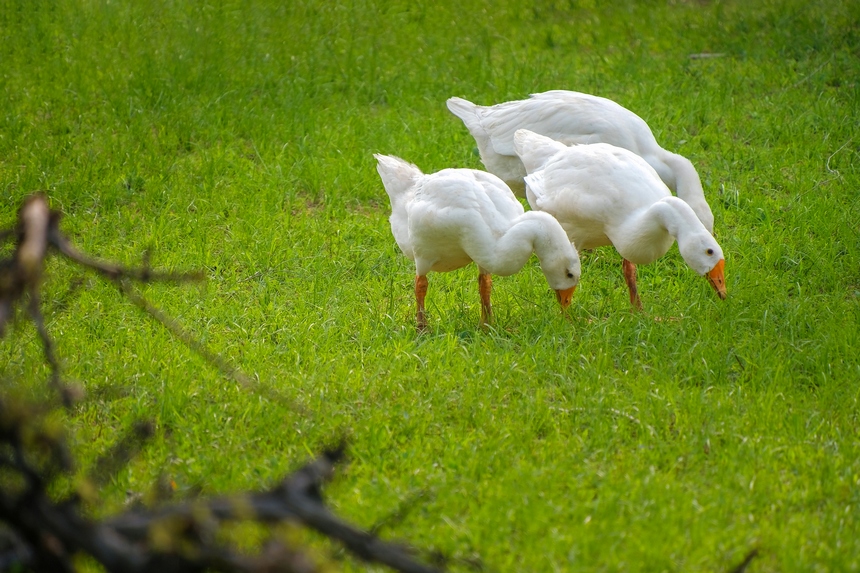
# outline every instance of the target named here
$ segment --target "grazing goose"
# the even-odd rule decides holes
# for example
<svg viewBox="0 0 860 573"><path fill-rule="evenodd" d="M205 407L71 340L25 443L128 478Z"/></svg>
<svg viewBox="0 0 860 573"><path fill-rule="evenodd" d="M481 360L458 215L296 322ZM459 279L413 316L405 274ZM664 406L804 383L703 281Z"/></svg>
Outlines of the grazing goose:
<svg viewBox="0 0 860 573"><path fill-rule="evenodd" d="M446 169L433 174L423 174L416 166L396 157L376 154L377 169L390 199L392 210L390 222L395 241L406 256L416 262L415 292L417 305L417 325L419 330L425 329L427 324L424 301L428 285L426 274L431 271L442 272L458 269L474 261L479 269L478 282L482 308L482 324L488 324L492 318L490 299L491 274L506 276L518 272L534 252L540 260L541 268L563 309L569 305L574 290L580 279L580 261L577 253L560 224L550 214L534 211L526 212L510 190L500 179L486 172L468 169Z"/></svg>
<svg viewBox="0 0 860 573"><path fill-rule="evenodd" d="M713 234L714 217L704 195L700 179L692 163L683 156L670 152L660 147L647 123L633 112L606 98L566 90L556 90L531 95L527 100L511 101L492 106L479 106L461 98L453 97L446 102L449 110L463 121L476 141L485 167L505 181L517 195L525 197L523 179L526 172L514 150L513 134L522 127L566 144L607 143L630 150L647 161L669 188L690 205L709 233Z"/></svg>
<svg viewBox="0 0 860 573"><path fill-rule="evenodd" d="M652 167L637 155L625 149L602 143L569 146L522 128L516 132L513 139L515 151L521 159L528 173L525 179L527 199L532 208L552 214L561 224L572 241L582 250L612 244L623 258L623 269L633 306L641 308L636 282L635 264L649 264L664 255L676 239L682 257L688 265L700 275L705 275L722 300L727 295L724 279L724 257L720 247L687 203L673 196Z"/></svg>

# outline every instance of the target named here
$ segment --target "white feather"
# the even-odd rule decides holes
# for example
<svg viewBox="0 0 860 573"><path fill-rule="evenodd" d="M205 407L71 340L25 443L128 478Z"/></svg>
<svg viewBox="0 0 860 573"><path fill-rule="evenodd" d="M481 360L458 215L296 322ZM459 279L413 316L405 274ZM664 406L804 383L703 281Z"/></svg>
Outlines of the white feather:
<svg viewBox="0 0 860 573"><path fill-rule="evenodd" d="M570 289L578 283L580 276L580 264L577 252L559 223L551 215L541 212L526 212L508 187L498 177L482 171L467 169L447 169L425 176L413 165L393 156L375 155L380 176L391 201L392 209L390 220L392 232L398 245L406 256L415 261L417 277L432 271L441 272L454 270L475 261L482 273L506 276L518 272L534 252L539 258L542 270L550 286L556 290Z"/></svg>
<svg viewBox="0 0 860 573"><path fill-rule="evenodd" d="M557 147L557 142L528 130L519 130L516 134L517 149L525 165L539 164L538 168L526 176L527 196L532 208L550 213L559 221L571 240L582 250L612 244L623 258L635 264L648 264L665 254L676 239L685 262L700 275L708 274L724 257L720 247L687 203L673 196L653 168L640 157L628 150L603 143ZM545 152L548 146L556 146L557 151L547 158Z"/></svg>
<svg viewBox="0 0 860 573"><path fill-rule="evenodd" d="M518 129L526 129L568 145L576 144L607 143L629 150L645 159L656 171L667 186L676 191L677 195L690 205L709 233L713 233L713 215L705 197L698 174L690 160L661 148L646 122L633 112L608 99L583 93L561 90L556 90L531 95L529 99L506 102L491 106L479 106L460 98L450 98L447 103L449 109L462 120L475 139L485 167L505 181L517 195L524 196L524 177L528 171L516 155L514 135Z"/></svg>

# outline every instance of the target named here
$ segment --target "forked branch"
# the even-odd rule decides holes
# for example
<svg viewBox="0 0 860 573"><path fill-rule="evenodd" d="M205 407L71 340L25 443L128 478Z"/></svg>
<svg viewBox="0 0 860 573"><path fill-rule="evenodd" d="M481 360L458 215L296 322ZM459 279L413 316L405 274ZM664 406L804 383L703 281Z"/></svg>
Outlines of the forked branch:
<svg viewBox="0 0 860 573"><path fill-rule="evenodd" d="M362 559L409 573L430 573L437 570L416 561L404 546L385 542L337 517L324 503L320 487L333 476L335 463L343 457L343 445L325 453L267 491L179 502L148 508L135 508L98 522L81 510L81 501L93 490L114 478L132 459L155 430L150 422L136 422L106 453L97 459L83 485L65 500L55 501L48 493L59 475L73 471L72 457L60 435L42 425L45 413L0 399L0 571L74 572L77 555L88 554L108 571L128 573L159 573L211 571L262 573L267 572L312 573L322 568L305 547L273 537L256 553L242 552L219 535L231 522L255 522L267 525L290 523L314 529ZM0 230L0 242L14 238L15 246L11 256L0 261L0 337L15 308L23 302L39 333L54 384L68 407L77 394L59 382L59 365L41 312L40 289L47 258L52 251L113 281L132 302L167 327L178 338L226 374L248 386L250 379L204 346L174 320L145 300L130 282L198 280L202 274L152 271L146 256L142 267L132 268L98 260L76 249L59 229L60 213L51 210L44 195L36 194L23 201L15 228Z"/></svg>
<svg viewBox="0 0 860 573"><path fill-rule="evenodd" d="M270 526L288 523L312 528L360 558L405 573L432 573L437 570L418 562L405 547L383 541L335 516L325 505L320 487L334 475L335 464L343 458L343 445L329 451L288 476L271 490L167 504L153 509L135 508L99 522L88 518L81 509L78 497L56 503L48 494L56 471L47 468L54 465L70 470L68 453L62 439L39 425L38 418L21 405L0 401L0 453L0 468L17 476L22 488L0 487L0 518L10 529L0 532L0 569L21 568L37 572L74 571L75 556L86 553L110 571L140 573L215 571L260 573L271 571L310 573L321 568L304 548L273 538L256 554L244 553L222 539L218 532L232 522L256 522ZM93 472L100 480L114 473L127 462L151 430L139 423L98 462Z"/></svg>
<svg viewBox="0 0 860 573"><path fill-rule="evenodd" d="M40 288L48 256L53 249L73 262L97 272L115 282L127 279L143 282L160 281L178 282L203 279L201 272L172 272L152 271L145 256L143 267L135 268L127 267L95 259L76 249L59 228L61 213L50 209L47 199L43 194L35 194L24 200L19 210L14 228L0 230L0 241L15 238L15 247L10 257L0 260L0 338L5 334L5 329L17 306L27 299L26 309L36 327L41 340L46 360L51 370L51 383L59 392L64 403L68 406L80 396L80 391L61 382L59 363L54 352L54 344L47 330L41 310Z"/></svg>

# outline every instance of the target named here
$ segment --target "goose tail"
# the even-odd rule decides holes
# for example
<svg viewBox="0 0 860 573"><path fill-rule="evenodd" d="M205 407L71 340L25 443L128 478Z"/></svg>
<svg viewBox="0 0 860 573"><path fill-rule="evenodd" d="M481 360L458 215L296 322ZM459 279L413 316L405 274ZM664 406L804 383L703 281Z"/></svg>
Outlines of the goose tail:
<svg viewBox="0 0 860 573"><path fill-rule="evenodd" d="M423 175L418 167L397 157L379 154L373 154L377 161L377 170L381 178L384 187L391 201L393 210L400 207L409 195L415 184Z"/></svg>
<svg viewBox="0 0 860 573"><path fill-rule="evenodd" d="M537 211L542 210L541 207L542 200L544 193L544 179L542 171L538 171L524 177L524 179L527 202L532 209Z"/></svg>
<svg viewBox="0 0 860 573"><path fill-rule="evenodd" d="M417 166L394 156L375 154L374 157L378 160L377 169L390 200L392 210L389 219L395 240L402 251L409 257L413 258L408 227L408 213L407 208L414 195L416 185L424 175Z"/></svg>
<svg viewBox="0 0 860 573"><path fill-rule="evenodd" d="M547 160L566 147L563 143L554 140L548 137L543 136L526 129L518 129L514 135L514 149L525 167L527 172L531 174L544 166Z"/></svg>
<svg viewBox="0 0 860 573"><path fill-rule="evenodd" d="M472 135L484 133L480 123L480 117L478 113L478 106L470 101L457 97L452 97L447 100L447 107L454 115L461 119Z"/></svg>

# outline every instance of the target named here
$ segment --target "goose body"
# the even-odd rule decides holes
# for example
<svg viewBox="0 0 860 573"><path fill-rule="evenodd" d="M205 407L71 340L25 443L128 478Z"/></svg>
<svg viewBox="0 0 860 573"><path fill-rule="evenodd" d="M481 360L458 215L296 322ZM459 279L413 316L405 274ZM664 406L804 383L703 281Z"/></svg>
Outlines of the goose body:
<svg viewBox="0 0 860 573"><path fill-rule="evenodd" d="M390 223L395 240L403 253L415 262L417 317L419 330L427 327L424 306L428 273L451 271L475 262L479 269L479 288L482 304L482 322L489 322L492 315L490 302L491 274L506 276L518 272L535 252L541 263L541 269L563 308L569 305L572 294L580 278L580 263L577 252L559 223L548 212L526 212L510 190L498 177L482 171L467 169L447 169L431 174L424 174L416 166L396 157L376 154L377 169L390 200L392 209Z"/></svg>
<svg viewBox="0 0 860 573"><path fill-rule="evenodd" d="M641 306L635 279L635 265L651 263L665 254L676 239L683 259L697 274L706 276L721 299L726 297L724 278L724 257L721 248L687 203L672 195L653 168L635 153L609 144L601 143L568 146L523 128L515 133L514 146L528 173L525 179L527 199L532 208L550 213L558 220L572 241L582 250L611 244L624 259L623 266L632 304Z"/></svg>
<svg viewBox="0 0 860 573"><path fill-rule="evenodd" d="M461 98L453 97L446 102L449 110L462 120L476 141L483 163L488 170L503 179L518 196L525 196L524 183L525 169L514 148L514 134L519 129L527 129L568 145L577 144L606 143L629 150L643 158L658 174L661 180L692 208L709 233L713 234L713 215L704 195L700 179L692 163L683 156L665 150L657 142L647 123L638 115L609 99L572 91L554 90L531 95L529 99L506 102L491 106L479 106Z"/></svg>

